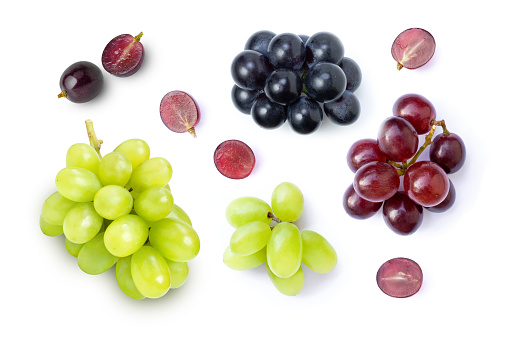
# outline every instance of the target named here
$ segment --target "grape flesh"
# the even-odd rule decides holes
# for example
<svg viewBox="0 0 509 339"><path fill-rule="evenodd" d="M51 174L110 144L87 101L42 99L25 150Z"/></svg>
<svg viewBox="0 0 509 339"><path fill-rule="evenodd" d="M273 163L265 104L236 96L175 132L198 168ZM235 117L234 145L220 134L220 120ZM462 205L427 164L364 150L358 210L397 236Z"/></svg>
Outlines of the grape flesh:
<svg viewBox="0 0 509 339"><path fill-rule="evenodd" d="M181 220L165 218L153 223L149 232L149 238L150 244L160 252L165 258L173 261L184 262L190 261L198 254L200 247L200 242L197 232L189 225Z"/></svg>
<svg viewBox="0 0 509 339"><path fill-rule="evenodd" d="M142 33L133 37L131 34L122 34L112 39L106 46L103 51L101 61L105 70L109 73L119 77L127 77L132 75L138 71L143 63L144 55L144 48L140 40Z"/></svg>
<svg viewBox="0 0 509 339"><path fill-rule="evenodd" d="M415 69L425 65L432 57L435 51L435 41L432 35L424 29L418 28L410 28L399 34L393 43L391 50L392 55L397 64L398 71L402 68Z"/></svg>
<svg viewBox="0 0 509 339"><path fill-rule="evenodd" d="M131 258L131 273L136 289L144 296L148 298L159 298L166 294L170 288L171 284L170 273L165 258L154 248L149 245L145 245L133 254Z"/></svg>
<svg viewBox="0 0 509 339"><path fill-rule="evenodd" d="M356 219L366 219L376 214L378 210L382 207L383 202L372 202L364 199L359 196L355 190L352 183L344 193L343 198L343 206L348 215Z"/></svg>
<svg viewBox="0 0 509 339"><path fill-rule="evenodd" d="M271 270L268 264L266 264L266 269L269 277L271 281L278 291L283 294L289 296L294 296L298 294L303 289L305 280L304 272L300 266L295 274L291 276L286 278L282 278L274 274Z"/></svg>
<svg viewBox="0 0 509 339"><path fill-rule="evenodd" d="M283 222L276 225L273 230L267 246L267 262L270 269L275 275L281 278L288 278L295 274L300 267L302 259L302 240L299 229L294 224L286 222Z"/></svg>
<svg viewBox="0 0 509 339"><path fill-rule="evenodd" d="M320 62L325 62L339 64L342 60L344 56L344 46L338 37L328 32L318 32L308 38L305 45L306 51L306 64L310 67Z"/></svg>
<svg viewBox="0 0 509 339"><path fill-rule="evenodd" d="M335 124L344 126L349 125L357 121L360 115L361 109L360 103L357 97L351 91L345 90L339 99L333 101L327 102L323 104L323 109L326 116Z"/></svg>
<svg viewBox="0 0 509 339"><path fill-rule="evenodd" d="M306 74L304 81L304 86L307 94L313 99L322 103L339 99L346 89L347 80L344 72L338 65L326 62L319 63L311 67Z"/></svg>
<svg viewBox="0 0 509 339"><path fill-rule="evenodd" d="M288 106L288 118L291 128L298 133L303 134L309 134L317 130L321 123L323 119L323 110L317 102L306 97L302 96L297 101L293 103Z"/></svg>
<svg viewBox="0 0 509 339"><path fill-rule="evenodd" d="M257 98L252 105L250 114L257 125L264 128L269 129L273 129L278 127L282 125L287 119L287 111L286 107L271 100L267 98L266 94L260 94Z"/></svg>
<svg viewBox="0 0 509 339"><path fill-rule="evenodd" d="M252 269L261 265L265 262L267 257L266 253L266 247L252 254L243 256L235 254L231 249L229 245L225 250L223 254L223 262L231 269L240 271Z"/></svg>
<svg viewBox="0 0 509 339"><path fill-rule="evenodd" d="M383 218L388 227L396 233L402 235L409 235L415 232L419 228L422 223L423 217L423 208L410 199L404 192L398 192L395 195L387 200L383 204Z"/></svg>
<svg viewBox="0 0 509 339"><path fill-rule="evenodd" d="M400 180L396 169L391 165L385 162L375 161L364 165L355 173L353 186L358 195L364 199L373 202L382 202L393 196L397 191L400 185Z"/></svg>
<svg viewBox="0 0 509 339"><path fill-rule="evenodd" d="M196 138L195 125L200 121L200 111L196 102L188 93L181 91L171 91L162 98L160 105L160 116L165 126L173 132L180 133L188 132Z"/></svg>
<svg viewBox="0 0 509 339"><path fill-rule="evenodd" d="M218 145L214 153L214 163L219 172L226 177L233 179L244 179L250 175L255 165L255 157L251 148L243 142L239 140L227 140Z"/></svg>
<svg viewBox="0 0 509 339"><path fill-rule="evenodd" d="M60 80L60 88L62 91L58 96L59 98L64 97L70 101L76 103L85 103L95 98L102 91L104 80L101 71L95 64L85 61L80 61L69 66L62 74Z"/></svg>
<svg viewBox="0 0 509 339"><path fill-rule="evenodd" d="M386 155L388 159L397 162L402 162L408 160L417 152L419 145L419 139L416 131L412 125L409 122L402 118L393 116L384 120L379 129L377 138L378 146L381 152Z"/></svg>
<svg viewBox="0 0 509 339"><path fill-rule="evenodd" d="M243 256L252 254L266 247L267 244L271 235L271 229L269 225L261 221L253 221L237 228L231 237L230 242L230 249L234 254Z"/></svg>
<svg viewBox="0 0 509 339"><path fill-rule="evenodd" d="M260 90L264 88L266 79L267 79L273 70L273 67L264 55L257 51L245 50L237 55L234 59L231 66L231 74L235 84L242 88L250 90Z"/></svg>
<svg viewBox="0 0 509 339"><path fill-rule="evenodd" d="M420 266L413 260L405 258L396 258L388 260L379 269L376 276L376 280L379 287L384 293L392 297L403 298L411 296L418 292L422 285L423 275Z"/></svg>
<svg viewBox="0 0 509 339"><path fill-rule="evenodd" d="M379 149L377 141L373 139L362 139L355 142L348 150L346 159L348 167L355 173L359 168L368 163L374 161L386 162L386 157Z"/></svg>
<svg viewBox="0 0 509 339"><path fill-rule="evenodd" d="M398 98L393 105L393 115L403 118L411 123L411 124L419 135L425 134L429 132L431 128L431 122L436 119L436 112L434 107L430 101L421 95L411 93L413 94L406 94Z"/></svg>
<svg viewBox="0 0 509 339"><path fill-rule="evenodd" d="M311 230L303 230L301 234L303 248L302 261L308 268L318 273L327 273L336 267L337 261L337 256L336 252L330 243L321 235Z"/></svg>
<svg viewBox="0 0 509 339"><path fill-rule="evenodd" d="M418 204L424 207L429 207L437 205L443 201L449 192L449 180L444 170L437 164L431 161L419 161L409 167L404 176L403 181L404 190L408 197Z"/></svg>
<svg viewBox="0 0 509 339"><path fill-rule="evenodd" d="M451 133L447 135L441 133L436 135L430 148L430 160L438 164L446 173L451 174L457 172L464 164L466 157L466 150L464 142L457 134Z"/></svg>
<svg viewBox="0 0 509 339"><path fill-rule="evenodd" d="M241 112L245 114L251 114L251 108L253 104L261 92L258 90L250 90L242 88L234 84L232 88L231 95L232 101L235 107Z"/></svg>
<svg viewBox="0 0 509 339"><path fill-rule="evenodd" d="M261 221L269 225L272 219L268 214L272 214L272 210L271 206L261 199L254 197L241 197L230 202L226 209L226 218L229 224L236 228L254 221Z"/></svg>
<svg viewBox="0 0 509 339"><path fill-rule="evenodd" d="M271 39L277 35L271 31L263 30L255 33L250 36L246 42L244 50L251 50L256 51L262 54L266 57L268 57L268 47Z"/></svg>
<svg viewBox="0 0 509 339"><path fill-rule="evenodd" d="M148 225L142 218L136 215L129 214L118 218L111 223L106 229L104 236L104 244L110 253L117 257L125 257L134 253L144 245L148 237Z"/></svg>
<svg viewBox="0 0 509 339"><path fill-rule="evenodd" d="M281 221L292 222L296 221L302 214L304 207L304 198L302 193L296 185L288 182L283 182L277 186L273 191L271 201L273 212Z"/></svg>
<svg viewBox="0 0 509 339"><path fill-rule="evenodd" d="M276 68L282 68L294 70L299 70L304 65L306 54L305 46L301 38L295 34L291 33L281 33L272 38L268 46L268 58L271 64Z"/></svg>
<svg viewBox="0 0 509 339"><path fill-rule="evenodd" d="M339 64L340 68L342 69L345 74L347 81L346 90L354 92L359 88L362 81L362 73L360 68L358 64L352 59L347 57L343 57L343 58Z"/></svg>

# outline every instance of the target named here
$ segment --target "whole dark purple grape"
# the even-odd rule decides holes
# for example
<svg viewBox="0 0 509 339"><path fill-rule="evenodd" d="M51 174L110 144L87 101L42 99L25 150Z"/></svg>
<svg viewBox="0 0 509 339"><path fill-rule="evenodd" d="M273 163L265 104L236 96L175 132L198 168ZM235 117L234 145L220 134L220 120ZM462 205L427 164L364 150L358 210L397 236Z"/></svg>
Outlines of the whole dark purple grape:
<svg viewBox="0 0 509 339"><path fill-rule="evenodd" d="M311 67L305 75L304 86L307 93L312 99L322 103L337 100L343 94L346 89L347 80L344 72L338 65L326 62L321 62Z"/></svg>
<svg viewBox="0 0 509 339"><path fill-rule="evenodd" d="M297 72L292 70L277 69L268 77L264 90L268 98L277 103L284 105L290 104L298 99L301 95L303 83L301 78Z"/></svg>
<svg viewBox="0 0 509 339"><path fill-rule="evenodd" d="M255 90L263 89L267 78L272 73L273 69L267 58L257 51L245 50L237 55L234 59L231 66L231 73L235 84L244 89Z"/></svg>
<svg viewBox="0 0 509 339"><path fill-rule="evenodd" d="M90 101L98 95L102 90L104 81L101 70L93 63L85 61L80 61L69 66L63 73L60 79L60 87L62 91L58 96L59 98L64 97L75 103L82 103Z"/></svg>
<svg viewBox="0 0 509 339"><path fill-rule="evenodd" d="M272 65L276 68L280 68L298 70L302 67L305 61L305 46L303 41L298 35L291 33L283 33L275 36L270 42L268 46L268 57Z"/></svg>
<svg viewBox="0 0 509 339"><path fill-rule="evenodd" d="M293 103L288 106L288 120L292 129L298 133L303 134L309 134L315 131L321 124L323 117L323 111L319 104L315 101L302 95L297 101Z"/></svg>
<svg viewBox="0 0 509 339"><path fill-rule="evenodd" d="M349 125L355 122L358 118L360 114L360 103L355 94L350 91L346 90L339 99L330 102L324 103L323 107L325 115L334 123L340 125Z"/></svg>
<svg viewBox="0 0 509 339"><path fill-rule="evenodd" d="M345 56L339 64L340 68L342 69L345 74L347 81L346 90L353 92L357 90L361 83L362 79L362 75L361 70L359 66L353 59L346 57Z"/></svg>
<svg viewBox="0 0 509 339"><path fill-rule="evenodd" d="M261 127L268 129L273 129L278 127L282 125L287 119L287 110L286 106L276 103L270 100L266 95L262 93L257 98L252 105L251 110L251 115L254 121Z"/></svg>
<svg viewBox="0 0 509 339"><path fill-rule="evenodd" d="M244 50L251 50L259 52L268 58L268 46L273 37L277 35L271 31L263 30L252 34L246 42Z"/></svg>
<svg viewBox="0 0 509 339"><path fill-rule="evenodd" d="M311 67L320 62L327 62L335 64L339 64L343 58L344 54L344 48L342 43L337 36L328 32L318 32L307 39L305 47L306 47L306 61L308 66Z"/></svg>
<svg viewBox="0 0 509 339"><path fill-rule="evenodd" d="M253 103L261 92L257 90L250 90L244 89L235 85L233 85L231 93L232 101L235 107L241 112L245 114L250 114Z"/></svg>

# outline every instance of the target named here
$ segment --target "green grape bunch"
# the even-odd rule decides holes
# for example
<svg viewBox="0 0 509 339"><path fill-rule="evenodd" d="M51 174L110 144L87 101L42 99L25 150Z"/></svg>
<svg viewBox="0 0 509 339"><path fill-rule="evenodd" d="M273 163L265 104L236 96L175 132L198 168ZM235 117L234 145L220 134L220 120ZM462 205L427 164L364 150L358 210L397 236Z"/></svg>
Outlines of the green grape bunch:
<svg viewBox="0 0 509 339"><path fill-rule="evenodd" d="M229 224L236 228L223 255L223 261L229 268L240 271L252 269L265 263L268 276L278 291L285 295L295 296L304 288L304 272L302 268L302 263L311 270L320 273L327 273L334 269L337 263L337 254L333 247L322 235L310 230L300 230L295 224L303 212L304 208L304 201L303 194L297 186L288 182L282 182L273 191L270 205L261 199L254 197L241 197L230 202L226 209L226 218Z"/></svg>
<svg viewBox="0 0 509 339"><path fill-rule="evenodd" d="M150 148L145 141L137 139L126 140L102 158L100 152L101 141L96 138L91 121L86 121L90 144L78 143L71 146L66 153L66 167L59 171L55 180L56 191L44 201L39 221L41 231L48 236L54 237L64 235L67 252L77 258L78 265L83 272L93 275L100 274L115 266L117 284L126 295L134 299L160 298L170 290L180 287L186 282L189 272L188 262L198 255L200 248L200 240L187 213L175 203L168 184L173 172L170 163L162 157L150 157Z"/></svg>

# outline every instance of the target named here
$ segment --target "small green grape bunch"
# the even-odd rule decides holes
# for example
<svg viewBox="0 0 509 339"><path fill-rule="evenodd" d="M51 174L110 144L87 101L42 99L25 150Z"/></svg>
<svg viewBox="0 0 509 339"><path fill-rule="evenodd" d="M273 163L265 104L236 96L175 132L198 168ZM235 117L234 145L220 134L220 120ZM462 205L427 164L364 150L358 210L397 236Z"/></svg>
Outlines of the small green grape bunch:
<svg viewBox="0 0 509 339"><path fill-rule="evenodd" d="M322 235L310 230L300 230L294 223L302 214L304 207L303 195L299 188L290 182L283 182L276 187L272 193L271 206L261 199L254 197L243 197L235 199L227 206L226 217L229 223L236 228L223 255L223 262L233 270L250 270L265 263L267 272L274 286L284 295L293 296L297 295L304 287L304 272L302 268L302 263L311 270L320 273L328 273L337 265L337 255L333 247Z"/></svg>
<svg viewBox="0 0 509 339"><path fill-rule="evenodd" d="M197 256L200 248L200 240L186 212L175 203L168 184L172 175L172 167L166 159L159 157L150 157L150 148L144 140L132 139L123 142L111 152L101 157L99 150L101 143L95 136L91 122L87 120L87 128L90 139L90 145L82 143L72 145L66 153L66 167L58 172L55 181L57 191L47 198L43 204L40 219L41 232L49 236L64 236L66 250L75 257L81 270L90 275L100 274L115 266L117 283L122 291L132 299L157 298L164 296L169 290L182 286L187 279L189 271L188 262Z"/></svg>

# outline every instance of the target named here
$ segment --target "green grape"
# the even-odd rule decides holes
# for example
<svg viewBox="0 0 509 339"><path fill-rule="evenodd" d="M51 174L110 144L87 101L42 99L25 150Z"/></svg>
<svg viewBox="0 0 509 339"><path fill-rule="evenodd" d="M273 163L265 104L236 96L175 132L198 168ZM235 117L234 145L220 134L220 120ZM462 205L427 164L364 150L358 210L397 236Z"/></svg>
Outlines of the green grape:
<svg viewBox="0 0 509 339"><path fill-rule="evenodd" d="M192 223L190 218L186 212L180 207L174 203L173 206L172 211L171 209L170 213L166 216L170 218L175 218L183 221L192 226Z"/></svg>
<svg viewBox="0 0 509 339"><path fill-rule="evenodd" d="M87 202L92 201L97 191L101 188L101 184L95 174L88 170L75 167L67 167L58 172L55 182L58 192L67 199L78 202Z"/></svg>
<svg viewBox="0 0 509 339"><path fill-rule="evenodd" d="M94 207L99 215L106 219L113 220L130 213L133 206L133 198L127 189L116 185L109 185L101 188L96 194L94 198Z"/></svg>
<svg viewBox="0 0 509 339"><path fill-rule="evenodd" d="M150 221L157 221L167 216L170 212L173 206L173 197L170 191L163 187L151 187L141 192L134 202L134 208L137 214L143 218Z"/></svg>
<svg viewBox="0 0 509 339"><path fill-rule="evenodd" d="M295 274L287 278L281 278L277 276L272 272L267 263L266 268L271 281L278 290L280 292L285 295L290 296L294 296L298 294L302 290L304 286L304 273L301 266Z"/></svg>
<svg viewBox="0 0 509 339"><path fill-rule="evenodd" d="M131 272L131 266L132 256L127 256L119 259L116 264L116 280L118 285L123 292L128 296L134 299L139 300L143 299L146 297L140 293L137 289L134 283Z"/></svg>
<svg viewBox="0 0 509 339"><path fill-rule="evenodd" d="M85 244L76 244L70 241L69 239L65 238L65 247L69 254L70 254L75 257L77 257L81 249L84 245Z"/></svg>
<svg viewBox="0 0 509 339"><path fill-rule="evenodd" d="M162 187L169 183L172 175L172 168L170 164L166 159L158 157L147 159L133 170L130 181L131 187L135 190L142 191L148 188L157 186Z"/></svg>
<svg viewBox="0 0 509 339"><path fill-rule="evenodd" d="M148 145L145 141L138 139L131 139L125 141L118 146L113 150L116 152L120 152L126 155L129 159L132 165L133 169L146 160L150 158L150 149Z"/></svg>
<svg viewBox="0 0 509 339"><path fill-rule="evenodd" d="M97 170L100 160L99 156L95 149L91 146L87 144L83 143L78 143L71 146L68 150L66 156L66 167L77 167L89 170L95 174L97 174Z"/></svg>
<svg viewBox="0 0 509 339"><path fill-rule="evenodd" d="M72 208L68 212L64 220L63 226L63 230L66 238L73 242L73 243L80 244L87 242L96 236L99 232L103 223L103 219L95 210L92 202L81 202L83 203L78 203Z"/></svg>
<svg viewBox="0 0 509 339"><path fill-rule="evenodd" d="M104 244L104 232L100 232L91 240L84 244L79 252L77 259L78 265L83 272L93 275L101 274L111 268L116 263L119 258L111 254L106 248Z"/></svg>
<svg viewBox="0 0 509 339"><path fill-rule="evenodd" d="M43 204L41 212L41 217L48 223L54 225L62 225L67 212L77 203L62 196L59 192L55 192L47 198Z"/></svg>
<svg viewBox="0 0 509 339"><path fill-rule="evenodd" d="M246 256L242 256L234 254L231 250L230 245L225 250L223 254L223 261L229 268L240 271L252 269L261 265L266 261L266 247L252 254Z"/></svg>
<svg viewBox="0 0 509 339"><path fill-rule="evenodd" d="M267 246L267 262L272 272L280 278L288 278L295 274L301 265L302 255L302 241L299 229L294 224L287 222L283 222L276 225L273 230Z"/></svg>
<svg viewBox="0 0 509 339"><path fill-rule="evenodd" d="M63 226L61 225L55 225L47 222L41 215L39 219L40 228L43 234L53 237L56 236L63 234Z"/></svg>
<svg viewBox="0 0 509 339"><path fill-rule="evenodd" d="M146 297L151 298L159 298L166 294L170 287L170 273L165 258L154 248L149 245L145 245L133 254L131 260L131 274L136 287L139 292Z"/></svg>
<svg viewBox="0 0 509 339"><path fill-rule="evenodd" d="M261 221L254 221L237 228L231 237L230 242L230 248L233 253L242 256L252 254L260 250L266 246L271 235L271 229L269 225Z"/></svg>
<svg viewBox="0 0 509 339"><path fill-rule="evenodd" d="M304 206L304 201L302 193L298 187L291 183L287 182L283 182L275 188L272 194L271 205L274 213L281 221L292 222L296 221L302 214Z"/></svg>
<svg viewBox="0 0 509 339"><path fill-rule="evenodd" d="M194 229L186 223L177 219L164 218L154 223L151 227L149 233L149 240L152 246L156 248L165 258L175 261L182 262L188 261L192 259L198 254L200 247L200 243L198 235Z"/></svg>
<svg viewBox="0 0 509 339"><path fill-rule="evenodd" d="M103 186L110 185L117 185L123 187L127 184L130 179L132 172L132 165L128 157L124 153L116 152L111 152L103 157L100 162L97 171L99 180Z"/></svg>
<svg viewBox="0 0 509 339"><path fill-rule="evenodd" d="M189 271L189 267L187 262L178 262L166 259L166 262L169 268L171 281L170 288L173 289L181 287L187 279Z"/></svg>
<svg viewBox="0 0 509 339"><path fill-rule="evenodd" d="M125 257L134 253L144 245L148 237L148 225L142 218L136 215L129 214L118 218L111 223L107 228L104 235L104 244L110 253L118 257Z"/></svg>
<svg viewBox="0 0 509 339"><path fill-rule="evenodd" d="M234 200L227 206L226 213L227 221L233 226L237 228L238 227L253 221L261 221L270 224L272 218L268 215L272 213L271 207L261 199L253 197L242 197Z"/></svg>
<svg viewBox="0 0 509 339"><path fill-rule="evenodd" d="M303 245L303 249L302 262L310 269L318 273L326 273L331 271L337 264L337 256L336 252L329 242L321 235L313 231L306 230L301 232L301 236Z"/></svg>

